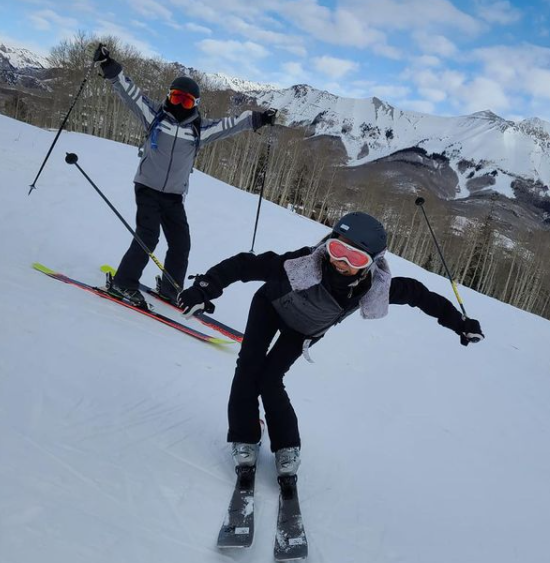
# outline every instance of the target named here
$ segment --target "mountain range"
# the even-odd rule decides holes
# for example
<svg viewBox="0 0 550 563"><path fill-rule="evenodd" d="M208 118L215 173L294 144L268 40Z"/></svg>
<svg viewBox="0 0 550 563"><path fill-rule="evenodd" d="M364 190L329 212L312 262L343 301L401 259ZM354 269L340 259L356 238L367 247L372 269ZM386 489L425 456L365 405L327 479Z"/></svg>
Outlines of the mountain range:
<svg viewBox="0 0 550 563"><path fill-rule="evenodd" d="M264 107L276 107L284 113L286 125L304 127L306 139L328 137L336 143L343 157L350 181L360 184L389 178L394 189L417 193L426 190L443 199L458 203L473 200L479 203L499 195L508 210L513 209L513 215L525 220L528 228L538 228L550 222L550 123L536 117L517 122L506 120L487 109L469 115L445 117L401 110L378 98L354 99L341 97L304 84L282 89L273 85L256 83L220 74L207 74L192 70L209 89L229 90L237 94L240 99ZM13 48L0 44L0 83L14 87L47 89L48 67L47 60L24 49Z"/></svg>

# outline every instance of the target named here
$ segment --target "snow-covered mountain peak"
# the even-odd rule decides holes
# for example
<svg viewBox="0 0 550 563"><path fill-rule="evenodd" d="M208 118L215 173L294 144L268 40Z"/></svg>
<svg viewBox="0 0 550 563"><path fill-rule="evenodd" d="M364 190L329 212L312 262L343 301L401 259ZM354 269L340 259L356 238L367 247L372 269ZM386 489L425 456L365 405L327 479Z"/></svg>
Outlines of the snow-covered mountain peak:
<svg viewBox="0 0 550 563"><path fill-rule="evenodd" d="M361 99L345 98L304 85L295 85L288 89L267 91L253 97L261 106L285 109L288 125L307 125L312 136L339 137L347 153L349 166L358 166L384 158L404 149L420 148L431 154L444 155L457 176L456 197L465 197L483 185L513 198L512 184L519 178L545 185L550 184L550 124L537 118L517 123L502 118L489 109L458 117L446 117L399 109L376 97ZM464 166L465 162L474 163L471 167Z"/></svg>
<svg viewBox="0 0 550 563"><path fill-rule="evenodd" d="M47 59L28 50L23 48L16 48L10 47L0 42L0 59L8 62L14 69L35 68L41 69L42 68L48 68L49 66Z"/></svg>
<svg viewBox="0 0 550 563"><path fill-rule="evenodd" d="M273 84L261 83L230 76L223 73L201 73L203 81L208 88L218 90L223 90L227 89L239 92L268 91L278 89L279 87Z"/></svg>
<svg viewBox="0 0 550 563"><path fill-rule="evenodd" d="M550 122L544 120L537 117L533 117L524 120L519 123L519 127L525 131L540 135L542 138L549 139L550 137Z"/></svg>
<svg viewBox="0 0 550 563"><path fill-rule="evenodd" d="M505 121L504 119L496 114L492 111L488 109L484 110L483 110L472 113L469 117L475 118L479 118L497 121Z"/></svg>

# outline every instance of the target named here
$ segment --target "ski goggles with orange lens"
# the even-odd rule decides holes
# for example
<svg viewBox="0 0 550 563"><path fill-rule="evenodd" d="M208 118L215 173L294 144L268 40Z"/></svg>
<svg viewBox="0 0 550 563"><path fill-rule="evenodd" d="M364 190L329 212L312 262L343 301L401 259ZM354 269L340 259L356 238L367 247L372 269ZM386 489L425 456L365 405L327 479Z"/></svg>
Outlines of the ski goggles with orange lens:
<svg viewBox="0 0 550 563"><path fill-rule="evenodd" d="M179 90L174 89L169 91L169 100L171 104L176 105L181 105L185 109L191 109L199 104L200 98L196 98L190 93Z"/></svg>
<svg viewBox="0 0 550 563"><path fill-rule="evenodd" d="M358 269L363 269L368 267L372 264L373 259L366 251L360 250L338 239L331 238L326 241L326 246L329 256L335 260L340 261L344 261L353 268Z"/></svg>

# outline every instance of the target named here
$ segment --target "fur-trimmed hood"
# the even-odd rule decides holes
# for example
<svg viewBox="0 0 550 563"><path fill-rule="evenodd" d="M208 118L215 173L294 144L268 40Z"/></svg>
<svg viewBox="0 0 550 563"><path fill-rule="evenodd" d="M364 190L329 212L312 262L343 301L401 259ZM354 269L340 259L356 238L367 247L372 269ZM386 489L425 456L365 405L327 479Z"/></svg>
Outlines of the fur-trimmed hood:
<svg viewBox="0 0 550 563"><path fill-rule="evenodd" d="M365 319L375 319L382 318L388 314L391 279L391 273L387 261L383 257L376 260L370 268L372 279L371 287L359 302L361 316ZM291 286L294 291L304 290L322 282L322 263L328 256L324 246L320 246L309 255L289 260L284 263L284 268Z"/></svg>

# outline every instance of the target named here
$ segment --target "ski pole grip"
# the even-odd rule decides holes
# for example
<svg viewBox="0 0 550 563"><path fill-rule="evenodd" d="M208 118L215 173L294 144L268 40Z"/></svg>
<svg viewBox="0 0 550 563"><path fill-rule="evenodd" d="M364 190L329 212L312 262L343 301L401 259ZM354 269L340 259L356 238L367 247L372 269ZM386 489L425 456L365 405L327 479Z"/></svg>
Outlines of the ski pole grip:
<svg viewBox="0 0 550 563"><path fill-rule="evenodd" d="M69 164L76 164L78 160L78 158L77 154L73 153L66 153L65 162Z"/></svg>
<svg viewBox="0 0 550 563"><path fill-rule="evenodd" d="M419 197L415 200L415 204L418 206L422 206L425 202L425 199L421 197Z"/></svg>

